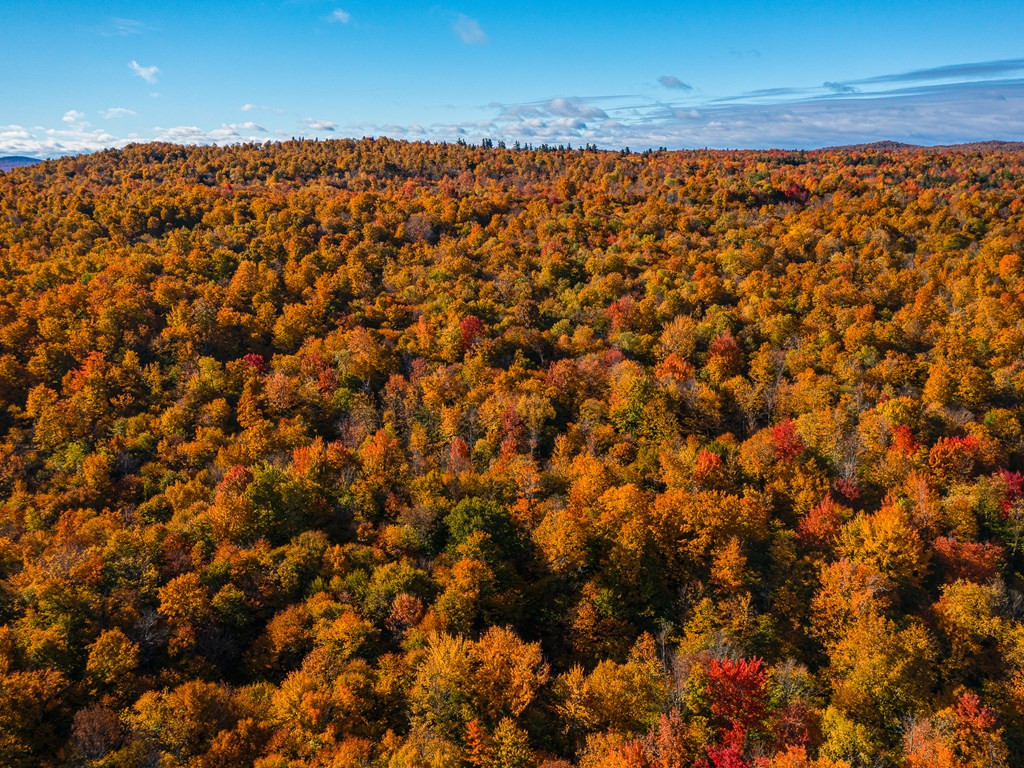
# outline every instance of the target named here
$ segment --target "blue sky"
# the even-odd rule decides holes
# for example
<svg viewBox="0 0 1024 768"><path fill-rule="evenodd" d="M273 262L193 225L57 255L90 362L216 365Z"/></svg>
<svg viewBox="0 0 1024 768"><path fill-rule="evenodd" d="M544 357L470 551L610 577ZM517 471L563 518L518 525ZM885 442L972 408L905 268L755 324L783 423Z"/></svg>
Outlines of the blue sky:
<svg viewBox="0 0 1024 768"><path fill-rule="evenodd" d="M795 0L711 2L540 2L453 4L320 0L125 2L61 2L6 0L0 6L0 154L57 155L152 139L226 143L305 136L371 136L478 141L482 136L526 143L594 143L606 147L810 147L886 139L928 144L994 139L1024 139L1024 4L1020 0L815 2Z"/></svg>

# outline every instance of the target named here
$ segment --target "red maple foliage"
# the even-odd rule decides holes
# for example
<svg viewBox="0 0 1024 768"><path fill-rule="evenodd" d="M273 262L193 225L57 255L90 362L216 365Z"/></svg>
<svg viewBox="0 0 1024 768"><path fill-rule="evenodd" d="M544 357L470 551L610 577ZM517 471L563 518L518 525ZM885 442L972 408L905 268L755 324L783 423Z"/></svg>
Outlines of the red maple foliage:
<svg viewBox="0 0 1024 768"><path fill-rule="evenodd" d="M712 701L711 714L718 722L726 743L743 743L748 733L763 724L766 715L767 673L762 661L755 659L712 660L709 669L709 687Z"/></svg>
<svg viewBox="0 0 1024 768"><path fill-rule="evenodd" d="M936 561L949 580L966 579L977 582L986 582L995 577L1005 558L1005 548L995 543L960 541L951 537L939 537L932 543Z"/></svg>
<svg viewBox="0 0 1024 768"><path fill-rule="evenodd" d="M797 528L797 540L808 546L823 547L832 543L838 535L843 523L840 513L841 508L830 496L826 496L822 501L808 512L799 522Z"/></svg>
<svg viewBox="0 0 1024 768"><path fill-rule="evenodd" d="M781 460L790 460L799 455L806 447L804 442L798 433L794 423L790 418L771 429L771 442L777 458Z"/></svg>
<svg viewBox="0 0 1024 768"><path fill-rule="evenodd" d="M459 325L461 337L460 344L460 350L464 352L472 348L477 340L484 332L486 328L482 321L476 315L470 315L465 317L461 320Z"/></svg>

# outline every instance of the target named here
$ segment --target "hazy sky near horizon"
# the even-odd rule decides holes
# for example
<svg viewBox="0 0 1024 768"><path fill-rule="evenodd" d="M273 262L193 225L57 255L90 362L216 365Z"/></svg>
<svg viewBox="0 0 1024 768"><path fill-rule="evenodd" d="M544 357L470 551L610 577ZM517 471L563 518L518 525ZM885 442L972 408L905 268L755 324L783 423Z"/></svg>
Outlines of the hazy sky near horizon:
<svg viewBox="0 0 1024 768"><path fill-rule="evenodd" d="M480 137L534 143L594 143L604 147L811 147L887 139L928 144L995 139L1024 140L1024 4L1017 0L859 0L733 0L729 2L520 2L513 4L287 0L198 2L191 0L148 2L5 0L0 7L0 154L57 155L150 140L229 143L293 137L392 136L396 138L479 141Z"/></svg>

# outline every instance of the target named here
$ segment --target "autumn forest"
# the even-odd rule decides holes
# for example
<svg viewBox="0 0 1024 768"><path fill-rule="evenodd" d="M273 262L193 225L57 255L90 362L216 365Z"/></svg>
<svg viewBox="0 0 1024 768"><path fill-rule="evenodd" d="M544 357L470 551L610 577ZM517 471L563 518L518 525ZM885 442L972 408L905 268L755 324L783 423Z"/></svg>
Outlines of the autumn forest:
<svg viewBox="0 0 1024 768"><path fill-rule="evenodd" d="M50 161L0 174L0 765L10 768L1009 768L1024 766L1024 152L1007 146L924 149L885 146L813 151L631 151L403 142L380 139L189 147L155 143Z"/></svg>

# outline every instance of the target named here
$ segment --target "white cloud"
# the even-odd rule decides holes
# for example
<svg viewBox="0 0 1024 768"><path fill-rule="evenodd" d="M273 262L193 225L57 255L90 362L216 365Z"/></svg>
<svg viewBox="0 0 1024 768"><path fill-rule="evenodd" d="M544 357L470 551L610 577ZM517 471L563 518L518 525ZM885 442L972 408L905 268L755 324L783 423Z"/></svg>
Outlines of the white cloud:
<svg viewBox="0 0 1024 768"><path fill-rule="evenodd" d="M121 107L113 107L103 110L100 114L106 119L112 119L137 116L136 112L130 109Z"/></svg>
<svg viewBox="0 0 1024 768"><path fill-rule="evenodd" d="M241 106L240 110L246 112L251 111L255 109L254 105L250 103L247 103Z"/></svg>
<svg viewBox="0 0 1024 768"><path fill-rule="evenodd" d="M330 15L329 20L344 24L350 23L351 19L351 14L343 9L334 9Z"/></svg>
<svg viewBox="0 0 1024 768"><path fill-rule="evenodd" d="M455 33L465 45L482 45L488 43L488 37L477 20L460 13L454 22L452 28Z"/></svg>
<svg viewBox="0 0 1024 768"><path fill-rule="evenodd" d="M90 129L87 124L70 124L65 128L54 128L34 127L30 129L19 125L0 125L0 154L25 155L37 157L49 157L98 151L106 148L122 146L130 142L131 138L119 138L99 129Z"/></svg>
<svg viewBox="0 0 1024 768"><path fill-rule="evenodd" d="M600 108L586 103L579 99L556 98L548 101L542 107L552 114L559 117L568 117L592 119L603 119L608 117L607 113Z"/></svg>
<svg viewBox="0 0 1024 768"><path fill-rule="evenodd" d="M78 124L82 122L85 116L85 114L77 110L73 109L66 111L62 117L62 122L69 124Z"/></svg>
<svg viewBox="0 0 1024 768"><path fill-rule="evenodd" d="M319 120L308 118L302 121L303 126L313 131L330 132L334 132L337 128L337 124L331 121Z"/></svg>
<svg viewBox="0 0 1024 768"><path fill-rule="evenodd" d="M157 82L157 76L160 70L157 66L141 66L136 60L132 60L128 67L137 75L148 83L152 84Z"/></svg>
<svg viewBox="0 0 1024 768"><path fill-rule="evenodd" d="M252 142L263 143L270 135L287 138L279 134L272 134L264 127L253 122L226 123L217 128L205 129L195 126L156 127L144 134L134 132L118 136L101 129L94 129L87 123L74 123L62 128L47 128L40 126L29 128L19 125L0 125L0 155L12 154L39 157L49 157L96 152L108 148L119 148L133 142L164 141L185 144L217 144L221 145Z"/></svg>
<svg viewBox="0 0 1024 768"><path fill-rule="evenodd" d="M164 141L186 144L231 144L245 142L261 142L265 140L266 129L252 122L243 123L227 123L218 128L206 130L196 126L178 126L167 128L156 128L154 138Z"/></svg>

